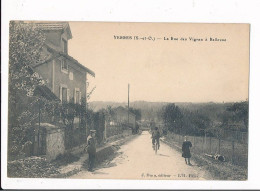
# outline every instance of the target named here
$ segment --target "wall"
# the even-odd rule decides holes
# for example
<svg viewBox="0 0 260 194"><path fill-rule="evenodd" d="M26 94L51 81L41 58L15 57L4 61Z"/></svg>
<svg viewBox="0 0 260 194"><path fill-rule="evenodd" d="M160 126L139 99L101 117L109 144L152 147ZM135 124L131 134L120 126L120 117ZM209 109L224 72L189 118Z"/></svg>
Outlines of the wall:
<svg viewBox="0 0 260 194"><path fill-rule="evenodd" d="M44 80L48 82L46 84L52 91L52 62L48 62L48 63L35 67L35 71L40 75L41 75Z"/></svg>
<svg viewBox="0 0 260 194"><path fill-rule="evenodd" d="M64 154L65 150L64 140L65 138L64 130L61 129L53 125L45 123L42 123L41 126L46 128L46 154L47 160L52 160L56 159L57 156L61 154Z"/></svg>
<svg viewBox="0 0 260 194"><path fill-rule="evenodd" d="M63 46L64 46L62 41L60 40L64 39L68 41L68 35L66 31L63 32L63 33L60 31L45 31L46 37L46 43L49 44L57 50L59 51L63 51Z"/></svg>
<svg viewBox="0 0 260 194"><path fill-rule="evenodd" d="M67 86L70 91L70 99L74 97L75 88L79 88L79 89L81 93L81 98L85 98L86 96L86 74L85 70L79 68L75 68L75 64L74 64L70 61L66 59L66 61L69 65L68 69L68 73L65 73L61 71L61 65L59 64L57 59L55 59L54 62L54 69L53 66L53 61L43 64L39 66L35 67L35 71L39 73L43 78L44 80L48 80L47 87L49 87L59 99L60 95L60 85L63 84ZM72 72L73 74L73 80L69 80L69 73ZM53 83L52 77L53 73L54 70L54 85L52 85ZM61 59L62 57L58 58ZM54 86L54 91L53 89Z"/></svg>
<svg viewBox="0 0 260 194"><path fill-rule="evenodd" d="M105 124L104 137L107 138L121 134L124 134L130 132L128 133L132 134L132 130L130 129L125 125L121 124L113 125L109 125L108 121L107 123L106 121Z"/></svg>
<svg viewBox="0 0 260 194"><path fill-rule="evenodd" d="M112 136L117 135L122 133L124 129L123 130L122 126L116 125L117 126L106 125L105 133L105 137L107 138Z"/></svg>
<svg viewBox="0 0 260 194"><path fill-rule="evenodd" d="M51 30L50 32L46 32L46 40L47 44L51 44L53 48L53 46L54 46L56 50L62 51L61 42L61 32L57 31L58 32L53 31L53 33Z"/></svg>
<svg viewBox="0 0 260 194"><path fill-rule="evenodd" d="M75 88L79 88L79 89L81 93L81 98L85 98L86 96L86 70L81 67L80 67L75 63L63 57L59 57L59 58L49 62L47 64L43 64L35 68L35 69L45 80L49 80L47 85L54 93L59 99L60 95L60 85L63 84L67 86L67 87L70 91L70 99L74 97L75 89ZM62 38L66 40L68 40L68 36L67 31L66 31L62 33L58 31L46 31L46 44L47 44L59 51L63 51L63 46ZM68 73L65 73L61 71L61 65L58 64L58 59L62 59L65 60L69 67L68 68ZM43 51L44 55L49 55L49 53L45 47ZM73 80L69 80L69 73L72 72L73 74ZM53 61L54 63L54 68L53 65ZM54 79L53 77L54 74Z"/></svg>
<svg viewBox="0 0 260 194"><path fill-rule="evenodd" d="M86 97L86 73L83 71L79 71L73 68L71 62L68 60L65 61L69 64L68 71L68 73L65 73L61 71L61 67L58 63L56 59L55 62L55 67L54 72L55 70L54 81L54 91L55 95L59 97L60 89L60 84L64 84L67 85L67 86L70 91L70 99L75 96L74 95L75 88L79 88L81 93L81 98ZM73 80L70 80L69 77L69 73L72 72L73 72Z"/></svg>

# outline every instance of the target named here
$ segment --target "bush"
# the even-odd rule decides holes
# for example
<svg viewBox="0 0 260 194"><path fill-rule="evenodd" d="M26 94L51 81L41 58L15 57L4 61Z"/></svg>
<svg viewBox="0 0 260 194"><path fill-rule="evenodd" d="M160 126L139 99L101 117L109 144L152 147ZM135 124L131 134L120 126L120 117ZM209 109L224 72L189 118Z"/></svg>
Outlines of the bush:
<svg viewBox="0 0 260 194"><path fill-rule="evenodd" d="M52 162L57 166L59 166L66 165L73 162L77 161L81 158L70 153L64 153L66 154L61 154L57 156L57 158Z"/></svg>
<svg viewBox="0 0 260 194"><path fill-rule="evenodd" d="M54 165L50 163L43 157L34 157L36 156L28 158L17 160L10 162L8 162L7 169L7 171L8 177L21 178L39 178L48 177L55 174L59 174L59 172Z"/></svg>

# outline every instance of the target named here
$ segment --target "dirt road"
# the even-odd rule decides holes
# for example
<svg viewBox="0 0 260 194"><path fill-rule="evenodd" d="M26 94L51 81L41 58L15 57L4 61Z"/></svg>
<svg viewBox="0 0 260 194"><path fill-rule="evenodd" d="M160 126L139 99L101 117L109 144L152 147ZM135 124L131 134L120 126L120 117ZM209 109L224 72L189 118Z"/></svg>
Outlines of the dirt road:
<svg viewBox="0 0 260 194"><path fill-rule="evenodd" d="M192 159L192 166L186 165L183 158L181 157L181 153L173 149L167 145L161 142L161 146L156 155L152 148L151 139L150 135L146 130L140 135L134 139L126 144L121 146L115 158L110 161L106 161L97 167L94 172L90 172L83 170L70 178L82 179L83 178L94 179L98 178L103 179L161 179L200 180L210 179L210 175L205 171L200 168Z"/></svg>

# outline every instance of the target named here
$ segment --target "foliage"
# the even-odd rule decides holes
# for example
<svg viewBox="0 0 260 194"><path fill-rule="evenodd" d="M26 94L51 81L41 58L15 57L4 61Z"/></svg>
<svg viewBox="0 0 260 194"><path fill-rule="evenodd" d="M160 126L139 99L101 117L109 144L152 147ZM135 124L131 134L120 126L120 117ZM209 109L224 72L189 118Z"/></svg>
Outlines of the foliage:
<svg viewBox="0 0 260 194"><path fill-rule="evenodd" d="M96 87L96 86L94 87L90 90L91 91L86 94L86 97L87 95L86 100L89 100L93 92L95 91ZM89 82L87 82L87 88L89 86Z"/></svg>
<svg viewBox="0 0 260 194"><path fill-rule="evenodd" d="M36 99L29 99L32 97L37 86L45 85L45 81L41 78L39 74L35 72L31 69L30 65L34 64L41 59L41 50L43 46L45 39L44 33L40 32L42 31L32 24L20 22L16 22L12 21L10 24L9 57L9 118L15 126L17 120L20 115L24 110L28 101L34 103L35 103Z"/></svg>
<svg viewBox="0 0 260 194"><path fill-rule="evenodd" d="M211 121L206 115L202 114L197 111L194 112L183 109L180 109L179 107L172 103L165 106L162 110L158 112L158 116L162 118L164 125L165 129L172 132L179 134L202 135L211 125Z"/></svg>
<svg viewBox="0 0 260 194"><path fill-rule="evenodd" d="M182 126L182 120L183 116L178 106L177 106L173 103L166 105L163 109L162 114L162 118L164 122L164 124L167 130L177 133L180 133Z"/></svg>
<svg viewBox="0 0 260 194"><path fill-rule="evenodd" d="M208 133L208 130L211 125L211 121L208 116L197 111L195 112L184 110L182 110L183 114L183 129L185 134L194 135L204 135L206 130Z"/></svg>
<svg viewBox="0 0 260 194"><path fill-rule="evenodd" d="M105 116L104 112L100 111L95 113L94 114L94 128L96 131L96 138L98 143L101 143L103 139L104 129L105 131Z"/></svg>
<svg viewBox="0 0 260 194"><path fill-rule="evenodd" d="M234 103L227 107L225 111L221 116L222 122L222 126L227 129L231 127L233 125L239 125L237 126L241 129L239 130L247 131L248 129L248 108L249 106L248 101L243 101L245 102L240 102ZM243 127L241 127L241 121L242 122ZM240 124L240 128L239 126Z"/></svg>
<svg viewBox="0 0 260 194"><path fill-rule="evenodd" d="M11 102L16 100L17 95L25 95L31 97L37 85L45 85L45 82L38 73L32 71L30 65L36 64L39 61L44 60L45 57L42 54L41 50L45 41L45 37L44 33L33 24L31 23L16 22L12 21L10 24L10 29L9 52L9 98Z"/></svg>
<svg viewBox="0 0 260 194"><path fill-rule="evenodd" d="M60 166L64 166L79 160L81 158L78 156L74 155L71 153L66 152L66 153L58 155L55 160L52 161L53 164L58 167Z"/></svg>
<svg viewBox="0 0 260 194"><path fill-rule="evenodd" d="M141 110L140 109L136 109L131 107L129 109L130 112L136 115L136 119L137 121L141 120Z"/></svg>
<svg viewBox="0 0 260 194"><path fill-rule="evenodd" d="M233 121L241 121L241 120L243 121L245 126L247 127L248 125L248 110L249 104L248 106L248 101L244 101L246 102L235 103L231 106L227 108L227 111L235 112L234 113Z"/></svg>
<svg viewBox="0 0 260 194"><path fill-rule="evenodd" d="M9 107L8 111L9 123L9 142L8 140L10 153L16 154L20 152L22 146L25 142L30 141L28 134L31 134L31 126L37 121L37 115L35 107L40 102L39 98L34 98L34 92L37 86L45 85L46 82L41 78L39 74L35 72L31 69L30 65L37 63L39 61L44 60L44 57L40 54L45 40L45 34L33 24L31 23L18 22L10 21L9 58Z"/></svg>
<svg viewBox="0 0 260 194"><path fill-rule="evenodd" d="M193 108L180 108L174 104L169 104L164 107L159 111L157 113L159 118L161 118L164 124L165 129L179 134L196 135L204 135L206 131L209 135L218 135L217 132L220 126L223 130L236 130L247 131L248 123L248 101L244 101L246 102L242 102L223 104L213 104L211 103L204 105L193 106ZM215 116L213 112L218 112ZM196 110L194 107L200 108ZM212 112L209 114L210 110Z"/></svg>
<svg viewBox="0 0 260 194"><path fill-rule="evenodd" d="M109 111L108 109L104 109L97 111L99 112L95 112L91 109L88 109L87 112L87 123L88 131L93 130L93 129L96 130L96 134L97 142L100 143L102 142L103 138L103 136L105 128L105 119L109 119L108 114L109 116ZM111 110L112 112L112 109Z"/></svg>
<svg viewBox="0 0 260 194"><path fill-rule="evenodd" d="M32 157L8 162L7 169L8 177L19 178L36 178L51 177L49 176L60 174L55 164L51 163L48 161L43 157L38 157L34 156Z"/></svg>
<svg viewBox="0 0 260 194"><path fill-rule="evenodd" d="M100 110L103 112L104 112L105 115L107 120L109 121L107 122L111 121L115 114L114 109L113 110L112 106L107 106L107 108L105 109Z"/></svg>

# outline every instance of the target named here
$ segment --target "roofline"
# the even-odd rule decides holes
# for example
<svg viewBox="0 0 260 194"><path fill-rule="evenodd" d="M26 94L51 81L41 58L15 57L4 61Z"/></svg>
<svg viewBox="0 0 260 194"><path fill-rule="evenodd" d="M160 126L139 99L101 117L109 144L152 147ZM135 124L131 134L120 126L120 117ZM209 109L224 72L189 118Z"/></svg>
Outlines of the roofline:
<svg viewBox="0 0 260 194"><path fill-rule="evenodd" d="M72 33L70 27L69 22L67 22L65 27L64 30L67 29L68 29L68 33L69 35L68 39L72 39Z"/></svg>
<svg viewBox="0 0 260 194"><path fill-rule="evenodd" d="M85 69L88 73L94 77L95 77L95 73L91 70L88 68L84 66L75 59L67 54L62 52L58 52L60 56L62 56L75 63L81 67L81 68Z"/></svg>
<svg viewBox="0 0 260 194"><path fill-rule="evenodd" d="M121 106L117 106L119 107L114 108L115 110L120 109L124 110L125 112L129 112L129 114L136 117L136 115L130 111L129 111L125 108Z"/></svg>
<svg viewBox="0 0 260 194"><path fill-rule="evenodd" d="M52 57L51 57L45 61L36 65L33 66L36 67L46 63L60 56L62 56L75 63L82 68L88 73L94 77L95 77L95 72L84 66L75 59L67 54L56 50L49 46L50 45L45 44L48 48L49 49L55 53L56 55Z"/></svg>
<svg viewBox="0 0 260 194"><path fill-rule="evenodd" d="M46 86L38 86L35 88L41 91L41 92L45 93L45 94L49 99L60 102L61 101L50 89ZM48 90L50 90L46 92L43 88L44 87L48 88L46 89ZM49 94L51 93L54 95Z"/></svg>
<svg viewBox="0 0 260 194"><path fill-rule="evenodd" d="M68 35L68 40L71 39L72 39L72 33L70 27L69 22L38 22L34 23L37 25L38 24L40 25L42 23L42 24L47 23L55 23L53 24L57 23L55 24L59 23L63 23L65 24L62 29L55 29L49 30L51 29L45 29L41 27L38 27L44 31L62 31L69 30L67 31L69 36Z"/></svg>

